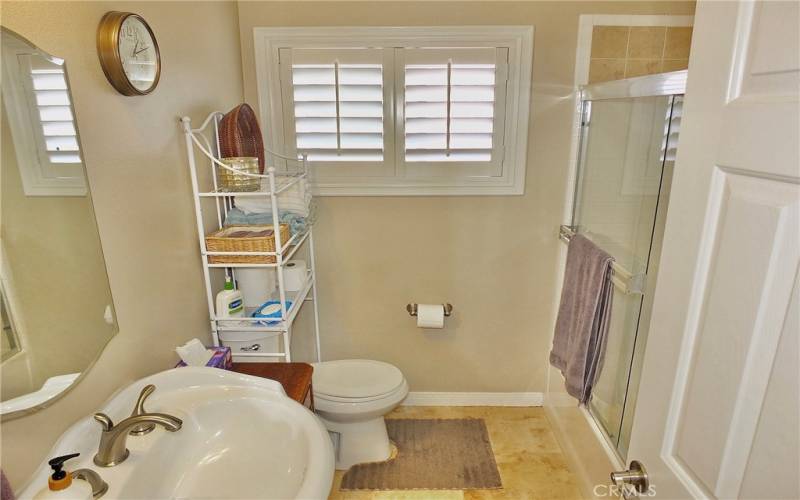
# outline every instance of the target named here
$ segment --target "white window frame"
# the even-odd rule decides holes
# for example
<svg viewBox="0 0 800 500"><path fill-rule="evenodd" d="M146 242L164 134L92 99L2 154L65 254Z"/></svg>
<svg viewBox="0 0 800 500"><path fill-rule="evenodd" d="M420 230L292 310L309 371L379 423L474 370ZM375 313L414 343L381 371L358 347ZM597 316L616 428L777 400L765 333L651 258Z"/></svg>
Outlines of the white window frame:
<svg viewBox="0 0 800 500"><path fill-rule="evenodd" d="M479 176L460 175L412 177L403 175L401 164L394 158L396 148L388 149L398 141L385 137L385 160L392 162L390 175L368 176L351 175L356 163L341 163L343 175L326 175L315 168L312 184L315 194L325 196L456 195L523 195L524 191L531 95L531 78L534 28L530 26L450 26L444 27L350 27L254 28L254 41L259 107L265 143L273 150L286 151L294 148L286 145L279 59L279 50L289 48L412 47L508 47L508 74L503 134L504 138L503 167L500 176ZM385 114L384 119L396 119L394 109L391 114Z"/></svg>
<svg viewBox="0 0 800 500"><path fill-rule="evenodd" d="M61 164L51 163L44 145L44 138L27 66L24 61L26 56L37 56L49 59L58 64L64 65L63 61L42 52L37 52L27 45L4 32L2 48L2 82L3 104L11 131L16 156L25 195L30 196L86 196L88 191L82 163ZM76 131L76 139L80 142L74 108L70 101L70 106ZM68 76L64 67L67 92L71 95Z"/></svg>

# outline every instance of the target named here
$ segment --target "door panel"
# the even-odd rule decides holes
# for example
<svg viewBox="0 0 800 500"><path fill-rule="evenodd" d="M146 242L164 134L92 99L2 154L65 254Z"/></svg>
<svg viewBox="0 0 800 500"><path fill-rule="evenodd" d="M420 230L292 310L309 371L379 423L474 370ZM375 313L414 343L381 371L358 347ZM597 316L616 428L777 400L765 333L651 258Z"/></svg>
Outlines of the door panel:
<svg viewBox="0 0 800 500"><path fill-rule="evenodd" d="M763 411L759 419L755 430L752 448L739 492L743 498L800 498L800 490L796 488L792 491L792 480L797 487L797 473L800 468L800 416L800 389L798 385L797 369L800 364L800 347L797 333L800 329L800 297L800 280L796 279L790 309L787 315L787 322L782 330L773 367L773 375L770 377L762 407Z"/></svg>
<svg viewBox="0 0 800 500"><path fill-rule="evenodd" d="M798 185L791 183L716 170L712 193L719 193L706 226L708 254L705 276L697 281L703 284L695 293L697 310L689 313L697 318L697 327L688 330L684 353L692 360L678 375L675 392L683 395L671 409L673 425L667 428L665 447L672 459L710 495L735 496L729 484L742 475L764 397L781 331L781 321L788 306L794 275L785 271L798 268Z"/></svg>

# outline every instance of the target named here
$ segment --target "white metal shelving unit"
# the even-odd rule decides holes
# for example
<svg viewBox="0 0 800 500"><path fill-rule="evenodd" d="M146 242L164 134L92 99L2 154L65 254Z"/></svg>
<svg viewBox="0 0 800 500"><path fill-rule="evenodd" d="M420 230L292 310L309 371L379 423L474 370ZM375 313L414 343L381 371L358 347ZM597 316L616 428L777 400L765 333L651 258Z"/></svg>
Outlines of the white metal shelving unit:
<svg viewBox="0 0 800 500"><path fill-rule="evenodd" d="M245 352L233 352L234 361L265 361L281 357L286 362L291 362L292 325L305 302L312 302L313 309L316 356L320 361L320 344L313 233L311 221L307 221L306 230L299 234L293 234L288 241L281 241L280 231L274 231L276 252L211 252L206 249L205 236L214 230L221 228L229 210L234 208L234 197L267 197L270 202L274 229L280 226L279 195L296 184L308 178L308 164L305 156L294 158L265 150L267 167L264 174L242 174L267 180L269 189L251 192L233 192L221 190L217 182L217 169L228 167L219 160L219 122L224 115L220 112L212 112L198 128L192 128L190 118L184 116L180 120L185 139L192 186L198 236L202 260L212 337L215 345L220 346L219 333L227 331L259 333L282 337L282 349L277 352L260 352L251 349ZM215 308L216 291L212 284L212 271L221 269L234 280L237 268L275 268L277 280L277 296L272 299L280 301L281 317L267 322L262 318L250 318L253 308L246 308L246 318L217 318ZM309 262L309 271L304 285L298 292L288 292L285 288L283 269L286 263L305 245ZM209 263L208 257L215 255L262 255L275 257L276 263L251 264L247 263ZM196 150L200 152L200 158L208 162L207 179L200 176L195 155ZM208 212L203 211L213 204L215 217L210 217ZM292 302L290 308L286 307L287 298Z"/></svg>

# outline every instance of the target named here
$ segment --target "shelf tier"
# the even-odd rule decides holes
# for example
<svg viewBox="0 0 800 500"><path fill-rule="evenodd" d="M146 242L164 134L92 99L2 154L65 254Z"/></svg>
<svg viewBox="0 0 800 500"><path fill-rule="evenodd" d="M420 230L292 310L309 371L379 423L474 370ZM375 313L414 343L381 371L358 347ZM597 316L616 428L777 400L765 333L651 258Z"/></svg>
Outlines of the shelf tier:
<svg viewBox="0 0 800 500"><path fill-rule="evenodd" d="M304 285L298 292L286 292L286 299L292 301L292 305L287 311L287 316L285 320L274 319L275 325L264 325L259 323L259 321L266 321L262 318L229 318L220 319L215 316L212 319L216 325L218 332L232 331L239 332L272 332L278 334L289 329L294 321L297 315L308 297L309 293L315 282L314 276L309 272L308 276ZM242 322L252 323L252 326L240 326Z"/></svg>
<svg viewBox="0 0 800 500"><path fill-rule="evenodd" d="M286 264L294 255L301 246L307 241L310 231L304 231L300 237L296 234L291 237L282 248L280 252L210 252L205 250L201 252L205 260L209 256L219 255L234 256L276 256L280 255L282 258L282 266ZM277 263L264 263L260 264L248 263L208 263L206 260L206 265L210 268L239 268L246 267L275 268L280 265Z"/></svg>

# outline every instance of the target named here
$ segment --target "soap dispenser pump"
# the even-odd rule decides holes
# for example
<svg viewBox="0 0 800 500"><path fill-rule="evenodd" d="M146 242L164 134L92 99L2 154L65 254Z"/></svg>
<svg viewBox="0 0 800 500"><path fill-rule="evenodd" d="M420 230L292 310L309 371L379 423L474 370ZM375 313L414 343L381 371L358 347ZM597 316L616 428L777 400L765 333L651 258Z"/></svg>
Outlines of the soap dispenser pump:
<svg viewBox="0 0 800 500"><path fill-rule="evenodd" d="M73 485L73 480L72 475L63 469L65 461L80 455L79 452L67 455L56 457L48 461L48 465L52 468L52 472L48 479L48 487L39 491L34 498L34 500L56 499L63 500L68 499L89 500L93 498L92 487L87 481L80 480Z"/></svg>

